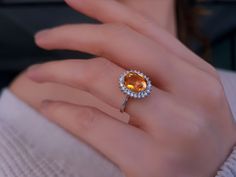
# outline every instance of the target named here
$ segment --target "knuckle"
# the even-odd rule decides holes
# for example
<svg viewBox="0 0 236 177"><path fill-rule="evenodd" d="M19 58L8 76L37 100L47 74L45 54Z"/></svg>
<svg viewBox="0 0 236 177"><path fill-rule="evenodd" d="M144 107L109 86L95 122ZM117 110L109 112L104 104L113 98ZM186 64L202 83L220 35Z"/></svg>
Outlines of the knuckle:
<svg viewBox="0 0 236 177"><path fill-rule="evenodd" d="M95 68L94 73L95 71L94 76L98 76L98 78L102 78L105 77L107 77L105 76L110 74L109 72L113 71L114 73L114 64L113 64L108 60L104 58L99 58L95 60L93 65L94 65L96 69Z"/></svg>
<svg viewBox="0 0 236 177"><path fill-rule="evenodd" d="M204 97L208 99L207 100L215 102L216 101L220 101L223 97L224 99L224 89L220 81L214 78L210 78L209 80L208 78L206 85L207 85L204 89Z"/></svg>
<svg viewBox="0 0 236 177"><path fill-rule="evenodd" d="M106 35L108 40L110 39L119 38L121 36L127 35L127 33L128 33L130 29L127 25L119 23L113 23L109 24L104 24L103 26L103 30L105 37Z"/></svg>
<svg viewBox="0 0 236 177"><path fill-rule="evenodd" d="M114 72L114 66L111 62L104 58L97 58L90 61L88 61L88 65L85 67L87 68L82 78L80 77L78 78L82 79L83 84L81 85L85 85L86 91L90 92L94 90L93 89L98 87L101 83L104 84L104 79L108 77L106 76L110 76L111 73Z"/></svg>
<svg viewBox="0 0 236 177"><path fill-rule="evenodd" d="M216 68L212 65L209 63L205 63L207 67L208 67L210 72L211 72L216 76L218 76L218 72Z"/></svg>
<svg viewBox="0 0 236 177"><path fill-rule="evenodd" d="M215 111L223 108L221 107L227 102L224 89L222 84L221 81L220 81L215 78L211 77L210 79L205 80L204 84L203 82L202 84L205 86L201 88L201 92L199 96L200 96L199 98L201 109L208 112L211 110Z"/></svg>
<svg viewBox="0 0 236 177"><path fill-rule="evenodd" d="M94 59L83 61L82 59L81 61L75 60L71 59L73 60L67 60L67 63L63 63L65 67L67 64L67 68L74 68L74 69L67 73L67 77L71 79L68 80L70 80L69 82L73 83L73 85L77 88L81 89L85 91L89 91L90 87L91 87L91 83L96 82L96 75L99 66L96 66L96 63L92 62L94 61ZM79 69L79 73L78 71Z"/></svg>
<svg viewBox="0 0 236 177"><path fill-rule="evenodd" d="M220 81L221 80L217 70L215 67L210 64L206 62L204 63L207 69L208 74L209 74L214 78Z"/></svg>
<svg viewBox="0 0 236 177"><path fill-rule="evenodd" d="M95 43L94 52L95 53L99 56L107 56L107 53L110 53L111 47L111 41L113 41L119 43L119 40L123 39L124 37L129 35L131 30L130 29L127 25L118 23L110 23L108 24L103 24L99 26L99 29L100 37L99 41Z"/></svg>

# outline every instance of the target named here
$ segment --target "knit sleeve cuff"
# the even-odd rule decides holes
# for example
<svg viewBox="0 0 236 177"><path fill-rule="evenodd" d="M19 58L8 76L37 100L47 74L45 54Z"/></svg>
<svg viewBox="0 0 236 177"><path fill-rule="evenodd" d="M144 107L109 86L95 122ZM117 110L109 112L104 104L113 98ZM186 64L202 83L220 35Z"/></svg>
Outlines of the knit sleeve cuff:
<svg viewBox="0 0 236 177"><path fill-rule="evenodd" d="M38 173L36 169L32 171L38 175L32 175L26 172L28 175L8 175L1 175L2 170L1 169L2 165L1 156L2 154L0 153L0 177L4 176L13 177L19 176L24 177L35 177L44 176L42 177L54 176L63 177L71 176L106 177L122 177L124 176L120 169L95 150L79 139L78 139L47 119L15 96L9 89L5 89L0 96L0 124L3 122L13 129L19 140L23 141L24 146L27 146L31 155L47 159L47 161L38 159L41 162L38 168L45 168L44 164L55 164L58 168L55 176L53 167L46 173ZM18 145L17 148L13 150L16 155L11 156L16 159L22 155L18 150ZM4 144L2 141L2 132L0 132L0 152ZM22 159L25 161L18 161L23 164L30 164L32 167L31 161L27 161L27 159ZM59 174L61 168L63 171L63 175ZM5 159L5 163L9 163ZM64 175L64 171L67 175ZM5 157L5 153L3 157Z"/></svg>
<svg viewBox="0 0 236 177"><path fill-rule="evenodd" d="M236 146L235 146L232 152L228 158L217 173L216 177L236 177Z"/></svg>

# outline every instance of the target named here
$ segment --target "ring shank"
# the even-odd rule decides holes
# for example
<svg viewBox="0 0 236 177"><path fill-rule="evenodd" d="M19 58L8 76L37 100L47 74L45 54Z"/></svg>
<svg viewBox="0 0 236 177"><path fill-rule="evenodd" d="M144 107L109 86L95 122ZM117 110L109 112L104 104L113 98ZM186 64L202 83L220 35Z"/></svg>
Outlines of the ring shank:
<svg viewBox="0 0 236 177"><path fill-rule="evenodd" d="M131 97L127 95L125 98L125 99L122 105L121 104L120 112L123 113L124 113L129 99Z"/></svg>

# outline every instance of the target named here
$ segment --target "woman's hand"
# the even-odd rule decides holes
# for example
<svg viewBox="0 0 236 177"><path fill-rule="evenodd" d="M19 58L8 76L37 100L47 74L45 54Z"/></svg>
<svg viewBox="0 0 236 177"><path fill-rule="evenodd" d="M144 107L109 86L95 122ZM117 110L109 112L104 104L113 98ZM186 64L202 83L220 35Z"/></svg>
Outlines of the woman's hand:
<svg viewBox="0 0 236 177"><path fill-rule="evenodd" d="M200 59L168 33L163 30L154 22L135 11L124 6L117 1L95 0L66 0L70 5L84 13L98 19L105 24L95 25L67 25L48 30L40 33L36 36L36 41L39 46L46 49L61 49L76 50L90 53L99 57L88 61L72 60L48 63L32 68L28 71L28 76L35 81L40 83L51 82L63 84L86 91L119 110L125 96L120 91L118 85L118 76L128 68L140 70L150 76L154 85L151 96L142 100L130 100L126 111L130 116L130 124L121 122L95 108L81 106L63 102L45 101L41 109L43 114L51 120L91 145L120 167L127 177L208 177L213 176L230 151L235 142L235 127L229 107L219 78L214 68Z"/></svg>

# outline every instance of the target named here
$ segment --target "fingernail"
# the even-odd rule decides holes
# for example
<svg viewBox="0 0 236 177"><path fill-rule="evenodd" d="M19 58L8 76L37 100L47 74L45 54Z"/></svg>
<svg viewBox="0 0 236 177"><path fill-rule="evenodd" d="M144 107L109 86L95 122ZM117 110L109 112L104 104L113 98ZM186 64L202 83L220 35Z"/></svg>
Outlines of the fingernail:
<svg viewBox="0 0 236 177"><path fill-rule="evenodd" d="M41 64L36 64L31 66L27 69L27 73L29 71L34 71L35 70L41 66Z"/></svg>
<svg viewBox="0 0 236 177"><path fill-rule="evenodd" d="M31 66L26 70L26 76L30 79L37 82L40 82L39 78L38 80L38 75L36 71L37 71L37 69L42 65L40 64L36 64Z"/></svg>
<svg viewBox="0 0 236 177"><path fill-rule="evenodd" d="M45 38L49 32L51 30L48 29L44 29L46 30L42 30L36 33L35 36L36 41L39 41Z"/></svg>

